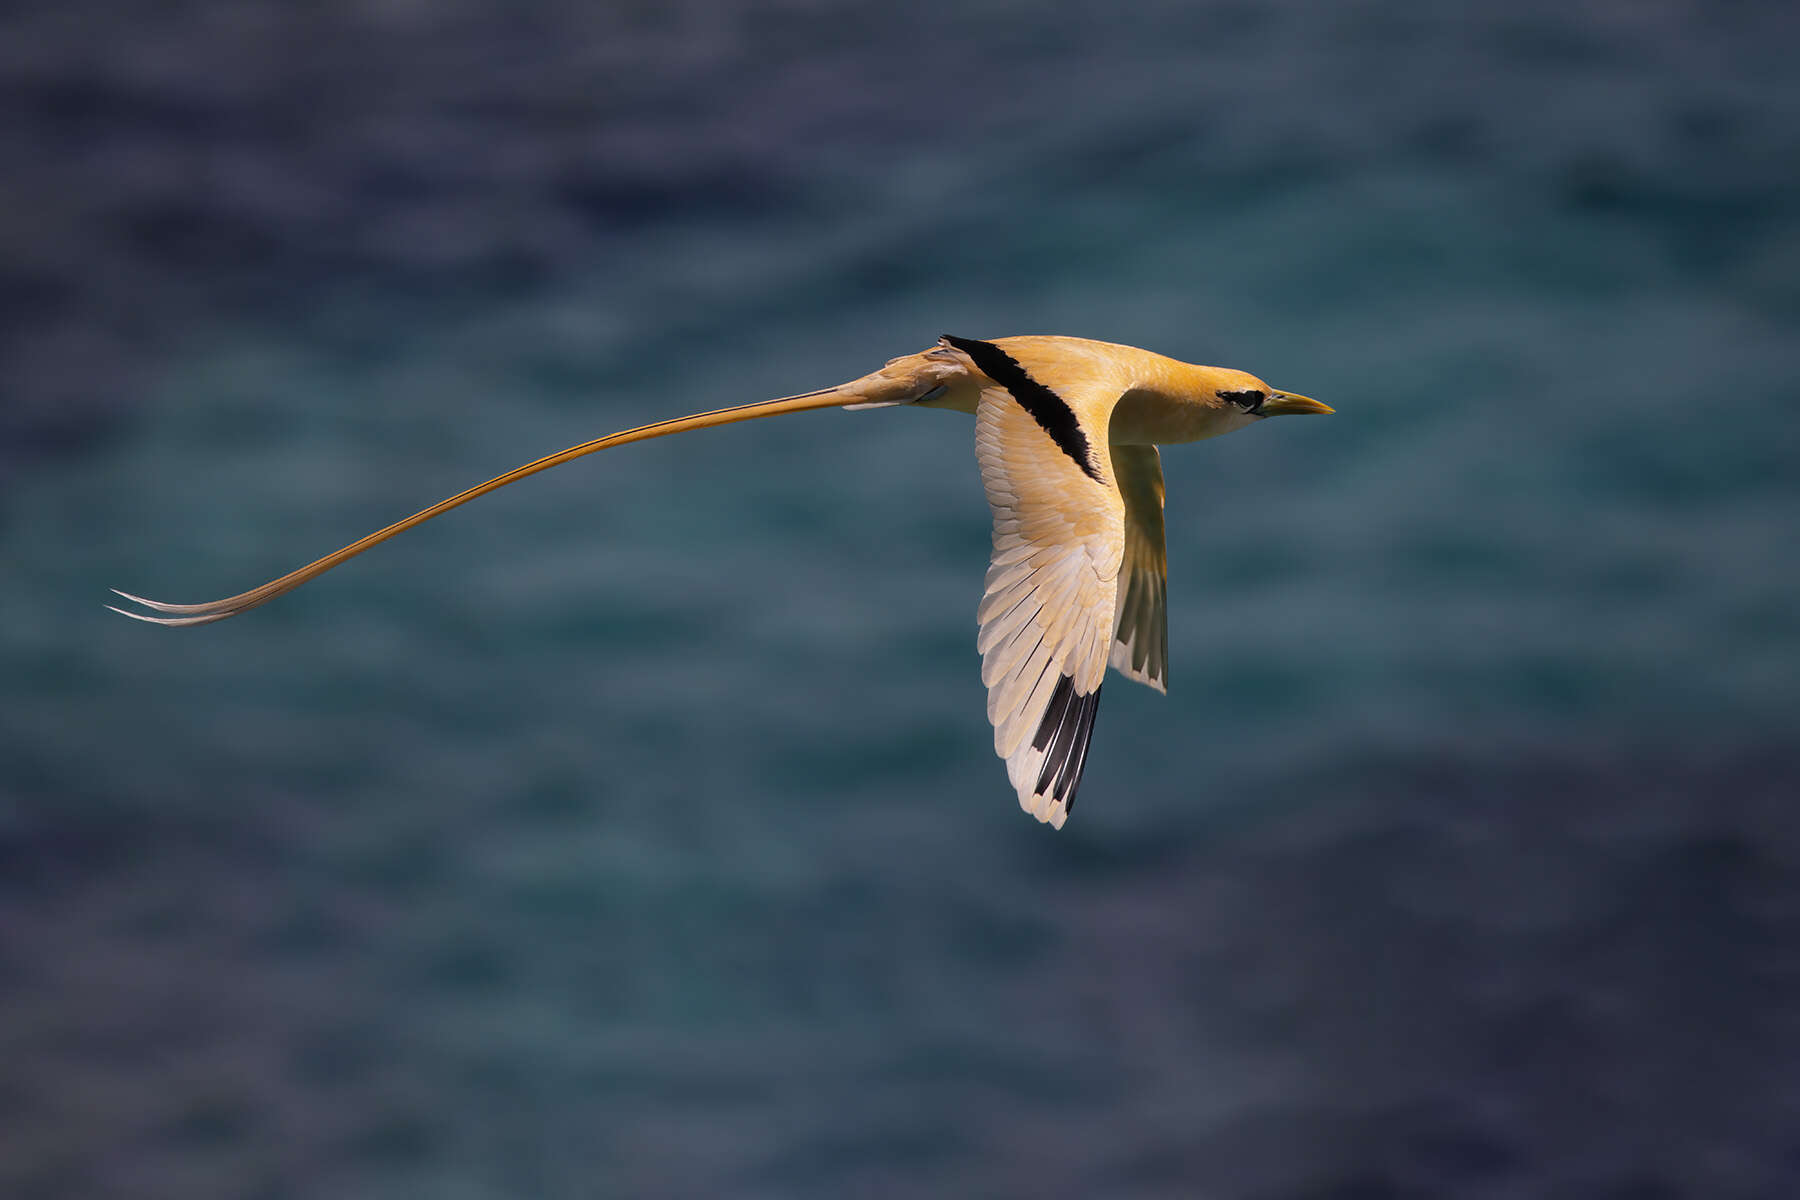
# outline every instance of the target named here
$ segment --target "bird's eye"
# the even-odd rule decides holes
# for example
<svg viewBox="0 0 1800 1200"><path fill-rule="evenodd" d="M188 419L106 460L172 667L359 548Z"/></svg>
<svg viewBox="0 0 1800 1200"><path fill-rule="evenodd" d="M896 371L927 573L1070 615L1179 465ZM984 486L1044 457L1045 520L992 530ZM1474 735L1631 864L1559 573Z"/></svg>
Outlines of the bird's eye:
<svg viewBox="0 0 1800 1200"><path fill-rule="evenodd" d="M1260 411L1266 399L1266 395L1263 391L1255 389L1219 392L1221 398L1242 408L1247 412L1254 414Z"/></svg>

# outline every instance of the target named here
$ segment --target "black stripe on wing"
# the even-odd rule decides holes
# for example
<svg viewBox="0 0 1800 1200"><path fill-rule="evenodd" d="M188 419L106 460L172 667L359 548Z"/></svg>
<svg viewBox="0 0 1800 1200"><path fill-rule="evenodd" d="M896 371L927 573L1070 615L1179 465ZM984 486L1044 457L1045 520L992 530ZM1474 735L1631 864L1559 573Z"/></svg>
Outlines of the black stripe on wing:
<svg viewBox="0 0 1800 1200"><path fill-rule="evenodd" d="M1072 809L1083 771L1099 702L1100 688L1085 696L1075 693L1073 676L1062 675L1055 687L1032 743L1033 747L1046 753L1034 790L1037 794L1050 796L1063 803L1065 813Z"/></svg>
<svg viewBox="0 0 1800 1200"><path fill-rule="evenodd" d="M1052 390L1031 377L1017 361L993 343L944 335L942 341L967 355L977 368L1009 392L1068 456L1092 479L1099 481L1100 476L1093 460L1089 441L1070 405Z"/></svg>

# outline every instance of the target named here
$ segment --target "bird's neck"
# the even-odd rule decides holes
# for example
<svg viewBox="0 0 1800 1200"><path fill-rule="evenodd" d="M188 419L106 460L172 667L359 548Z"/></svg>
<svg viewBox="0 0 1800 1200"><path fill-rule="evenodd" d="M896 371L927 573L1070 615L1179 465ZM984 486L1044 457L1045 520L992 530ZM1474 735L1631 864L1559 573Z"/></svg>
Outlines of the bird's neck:
<svg viewBox="0 0 1800 1200"><path fill-rule="evenodd" d="M1212 368L1165 359L1153 363L1119 399L1112 412L1109 435L1111 441L1120 444L1170 444L1192 442L1216 436L1238 427L1239 413L1220 407L1215 397L1220 375Z"/></svg>

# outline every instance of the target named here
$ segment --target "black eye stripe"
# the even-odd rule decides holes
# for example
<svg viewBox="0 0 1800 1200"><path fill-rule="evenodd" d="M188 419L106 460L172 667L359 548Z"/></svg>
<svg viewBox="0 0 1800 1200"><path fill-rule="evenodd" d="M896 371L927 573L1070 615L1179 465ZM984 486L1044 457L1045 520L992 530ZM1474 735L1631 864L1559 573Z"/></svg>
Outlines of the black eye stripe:
<svg viewBox="0 0 1800 1200"><path fill-rule="evenodd" d="M1266 393L1256 389L1247 389L1235 391L1223 391L1218 393L1221 398L1239 406L1252 413L1260 411L1266 399Z"/></svg>

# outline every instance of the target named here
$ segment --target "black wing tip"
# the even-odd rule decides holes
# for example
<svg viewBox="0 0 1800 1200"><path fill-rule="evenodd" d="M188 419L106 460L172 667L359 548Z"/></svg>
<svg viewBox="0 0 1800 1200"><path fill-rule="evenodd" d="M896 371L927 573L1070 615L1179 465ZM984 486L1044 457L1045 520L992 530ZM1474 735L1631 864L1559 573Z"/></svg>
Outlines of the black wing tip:
<svg viewBox="0 0 1800 1200"><path fill-rule="evenodd" d="M1081 779L1096 717L1101 688L1085 695L1075 692L1073 676L1064 675L1058 680L1032 743L1033 747L1046 753L1033 791L1062 803L1065 814L1072 809Z"/></svg>

